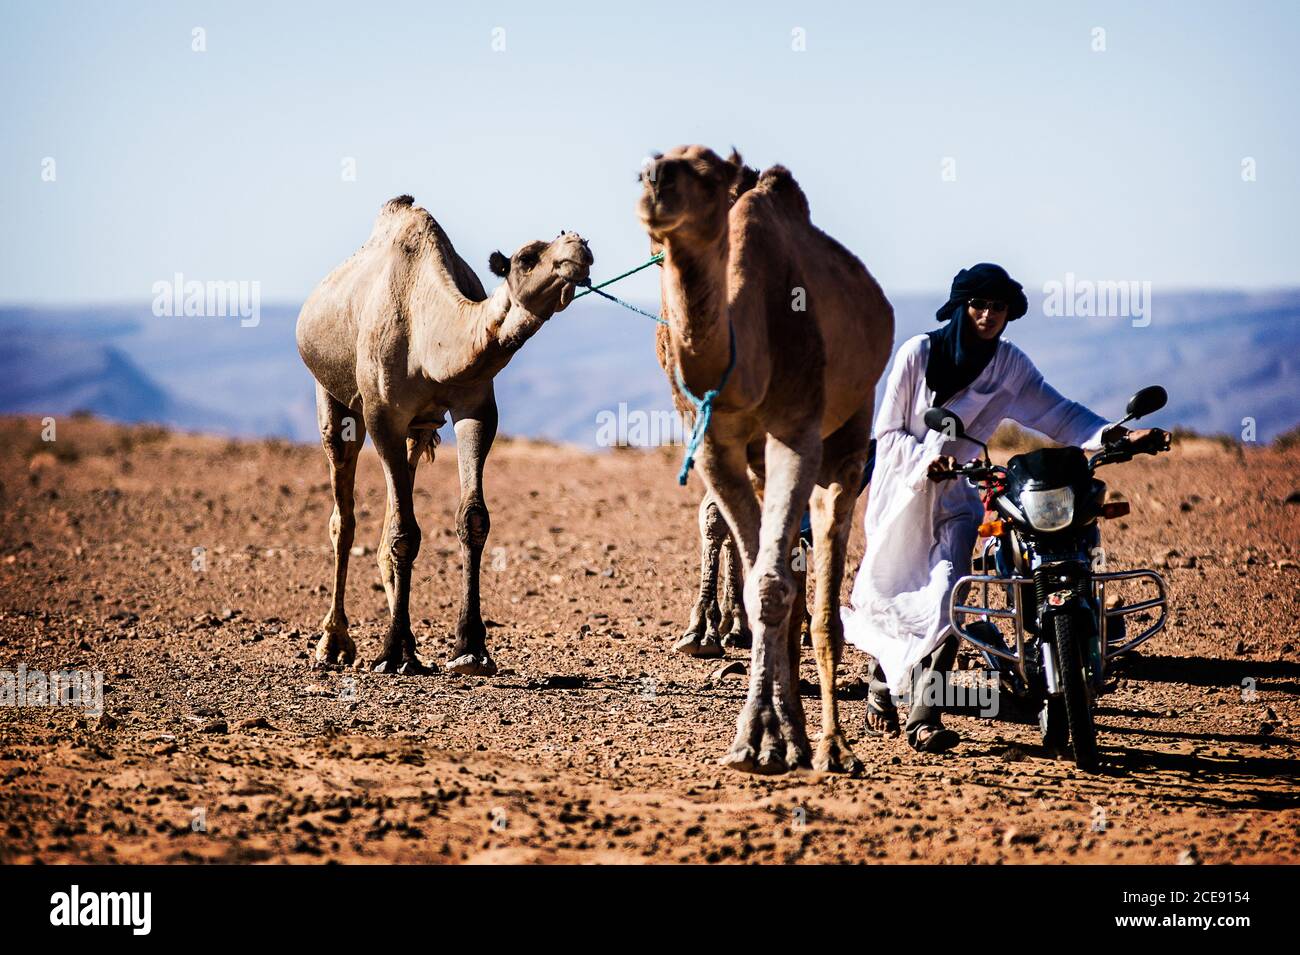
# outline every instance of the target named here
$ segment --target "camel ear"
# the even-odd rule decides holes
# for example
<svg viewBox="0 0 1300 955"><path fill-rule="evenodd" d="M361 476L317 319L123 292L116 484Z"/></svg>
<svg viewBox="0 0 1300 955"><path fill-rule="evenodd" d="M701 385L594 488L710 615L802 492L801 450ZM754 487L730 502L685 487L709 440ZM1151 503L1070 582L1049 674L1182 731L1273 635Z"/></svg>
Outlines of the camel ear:
<svg viewBox="0 0 1300 955"><path fill-rule="evenodd" d="M489 269L493 274L503 278L508 276L510 269L510 260L499 251L493 251L489 257Z"/></svg>
<svg viewBox="0 0 1300 955"><path fill-rule="evenodd" d="M737 199L756 185L758 177L757 171L745 165L743 160L737 149L733 146L727 161L732 168L732 180L730 188L730 201L734 204Z"/></svg>

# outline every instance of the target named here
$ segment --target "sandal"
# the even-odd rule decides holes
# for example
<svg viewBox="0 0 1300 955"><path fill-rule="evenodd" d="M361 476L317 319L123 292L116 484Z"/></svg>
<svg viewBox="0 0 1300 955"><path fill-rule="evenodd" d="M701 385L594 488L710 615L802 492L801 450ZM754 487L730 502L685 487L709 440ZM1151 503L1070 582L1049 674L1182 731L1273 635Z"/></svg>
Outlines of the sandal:
<svg viewBox="0 0 1300 955"><path fill-rule="evenodd" d="M927 726L919 727L911 744L917 752L936 754L944 752L953 748L960 742L960 737L956 732L940 726Z"/></svg>
<svg viewBox="0 0 1300 955"><path fill-rule="evenodd" d="M890 701L887 705L881 702L875 694L867 693L867 713L865 725L865 735L875 737L895 737L900 735L900 726L897 710ZM877 724L873 726L873 716Z"/></svg>

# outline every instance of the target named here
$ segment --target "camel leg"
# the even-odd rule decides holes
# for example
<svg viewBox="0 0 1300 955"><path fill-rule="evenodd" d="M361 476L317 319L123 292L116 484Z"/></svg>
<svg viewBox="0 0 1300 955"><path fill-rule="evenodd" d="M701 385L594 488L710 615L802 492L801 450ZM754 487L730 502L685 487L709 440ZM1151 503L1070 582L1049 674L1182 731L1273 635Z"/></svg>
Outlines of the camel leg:
<svg viewBox="0 0 1300 955"><path fill-rule="evenodd" d="M722 636L722 646L729 647L751 649L752 638L746 622L742 599L743 577L740 558L735 542L728 531L721 553L719 574L720 580L718 603L720 613L718 629Z"/></svg>
<svg viewBox="0 0 1300 955"><path fill-rule="evenodd" d="M489 677L498 671L486 648L486 632L480 609L481 558L490 528L489 514L484 498L482 484L484 464L495 436L497 425L497 408L493 399L472 414L456 417L454 425L457 438L457 451L461 493L457 522L463 566L462 601L452 658L446 667L448 672Z"/></svg>
<svg viewBox="0 0 1300 955"><path fill-rule="evenodd" d="M331 608L322 622L322 634L315 650L315 661L320 664L351 664L355 658L355 645L348 632L349 626L344 606L349 556L355 535L354 488L356 465L365 435L365 429L360 417L317 384L316 389L317 412L322 442L329 464L334 506L328 527L334 554L334 578ZM353 421L350 430L345 419Z"/></svg>
<svg viewBox="0 0 1300 955"><path fill-rule="evenodd" d="M796 523L796 536L793 545L788 552L793 579L794 591L787 627L786 646L794 692L791 698L791 709L797 714L799 725L805 726L802 698L799 688L799 674L804 634L806 630L807 606L807 572L806 561L809 555L802 547L797 536L798 525Z"/></svg>
<svg viewBox="0 0 1300 955"><path fill-rule="evenodd" d="M769 434L765 449L765 484L757 551L745 574L744 602L753 638L749 689L746 703L739 717L736 738L722 763L740 771L767 774L780 773L809 764L809 747L798 690L798 673L792 662L790 614L795 602L796 579L789 558L800 520L820 464L821 443L814 429L796 429L800 444L791 444ZM753 552L753 529L742 519L734 529L744 556ZM738 496L729 485L714 488L726 510Z"/></svg>
<svg viewBox="0 0 1300 955"><path fill-rule="evenodd" d="M861 763L853 753L841 729L836 698L836 674L844 643L843 628L840 616L840 588L845 566L853 512L867 456L871 411L868 407L826 441L821 478L811 494L814 572L814 599L811 628L815 659L818 667L822 716L822 731L815 754L814 767L822 771L854 773L861 771Z"/></svg>
<svg viewBox="0 0 1300 955"><path fill-rule="evenodd" d="M377 561L391 615L395 611L396 601L396 587L395 566L390 556L391 552L389 535L396 525L393 519L393 501L387 500L380 545L377 551ZM417 431L406 439L408 467L413 488L419 457L432 444L436 443L436 432Z"/></svg>
<svg viewBox="0 0 1300 955"><path fill-rule="evenodd" d="M706 493L699 506L699 523L701 547L701 563L699 596L691 612L690 623L684 634L673 646L674 651L693 657L714 658L725 655L718 634L719 617L717 604L720 555L729 539L729 530L720 510L710 494Z"/></svg>
<svg viewBox="0 0 1300 955"><path fill-rule="evenodd" d="M723 636L723 647L752 649L752 638L743 603L744 565L734 536L729 534L721 556L720 571L720 618L719 629ZM748 479L761 508L763 497L763 462L750 457ZM761 454L761 448L755 452Z"/></svg>
<svg viewBox="0 0 1300 955"><path fill-rule="evenodd" d="M420 674L436 672L436 668L428 668L417 658L414 638L410 625L409 606L411 571L420 547L421 534L413 509L414 459L421 449L418 437L408 444L406 426L377 415L372 419L368 416L367 424L380 458L386 481L388 498L384 530L377 557L381 573L389 598L391 618L390 628L379 656L370 663L370 668L381 673Z"/></svg>

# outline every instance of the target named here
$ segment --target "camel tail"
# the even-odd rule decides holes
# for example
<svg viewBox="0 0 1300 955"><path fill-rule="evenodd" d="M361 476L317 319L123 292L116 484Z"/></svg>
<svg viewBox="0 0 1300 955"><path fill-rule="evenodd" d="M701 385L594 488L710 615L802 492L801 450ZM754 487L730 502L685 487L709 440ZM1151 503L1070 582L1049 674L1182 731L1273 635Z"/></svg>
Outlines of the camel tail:
<svg viewBox="0 0 1300 955"><path fill-rule="evenodd" d="M790 209L805 219L810 219L810 208L805 194L789 170L783 166L777 165L769 168L760 175L756 187L769 194L776 200L788 205Z"/></svg>

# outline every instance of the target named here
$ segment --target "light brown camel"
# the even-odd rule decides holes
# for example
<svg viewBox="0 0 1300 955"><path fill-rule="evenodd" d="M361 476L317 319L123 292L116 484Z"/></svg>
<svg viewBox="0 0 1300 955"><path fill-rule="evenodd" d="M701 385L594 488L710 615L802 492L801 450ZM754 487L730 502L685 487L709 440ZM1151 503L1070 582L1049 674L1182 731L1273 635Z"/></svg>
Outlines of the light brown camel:
<svg viewBox="0 0 1300 955"><path fill-rule="evenodd" d="M638 214L646 231L665 251L661 282L675 390L678 374L695 396L718 387L729 365L733 333L736 359L699 450L698 463L707 488L717 500L738 545L744 572L744 603L753 639L749 688L734 742L722 763L745 772L776 773L809 764L810 750L798 688L799 626L791 611L796 602L796 575L789 560L805 504L812 514L815 589L812 630L822 706L822 732L812 764L818 769L853 771L860 766L840 728L835 693L835 673L843 641L838 602L852 513L869 449L874 388L893 347L893 309L861 261L811 223L806 197L788 170L772 166L731 206L730 193L744 166L736 154L726 161L702 145L674 148L644 168ZM746 468L765 484L761 504Z"/></svg>
<svg viewBox="0 0 1300 955"><path fill-rule="evenodd" d="M425 453L432 460L439 427L449 412L454 423L461 492L457 523L463 563L462 603L448 672L489 675L497 669L487 651L479 598L480 559L490 527L482 486L484 464L495 435L498 417L492 380L551 315L570 304L576 283L586 281L593 258L583 238L563 231L553 242L529 241L510 258L494 251L488 264L492 272L506 280L489 296L432 216L403 195L385 204L365 245L323 280L303 306L296 329L299 353L316 380L318 422L329 463L335 506L329 525L335 561L333 597L314 656L319 663L351 663L356 655L343 605L348 561L354 535L353 490L357 459L367 430L378 452L387 484L387 510L377 556L392 619L381 653L370 665L378 672L432 672L417 657L409 617L410 579L422 536L413 510L413 484L418 458Z"/></svg>

